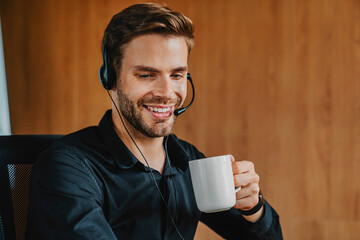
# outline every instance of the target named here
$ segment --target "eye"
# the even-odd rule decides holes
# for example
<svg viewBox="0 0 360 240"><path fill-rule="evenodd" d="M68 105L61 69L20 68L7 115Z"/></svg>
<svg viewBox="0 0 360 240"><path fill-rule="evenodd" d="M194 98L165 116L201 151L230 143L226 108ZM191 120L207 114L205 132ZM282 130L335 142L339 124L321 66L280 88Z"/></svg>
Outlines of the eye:
<svg viewBox="0 0 360 240"><path fill-rule="evenodd" d="M182 74L172 74L171 77L176 80L178 80L184 77L183 76Z"/></svg>
<svg viewBox="0 0 360 240"><path fill-rule="evenodd" d="M155 77L151 74L139 74L138 77L142 79L149 79Z"/></svg>

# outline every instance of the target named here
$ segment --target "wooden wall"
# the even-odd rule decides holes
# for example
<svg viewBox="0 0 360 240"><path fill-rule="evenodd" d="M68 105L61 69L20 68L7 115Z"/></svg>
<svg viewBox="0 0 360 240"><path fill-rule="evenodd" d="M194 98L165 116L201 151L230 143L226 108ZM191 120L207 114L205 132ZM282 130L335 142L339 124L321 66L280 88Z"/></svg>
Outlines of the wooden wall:
<svg viewBox="0 0 360 240"><path fill-rule="evenodd" d="M190 68L196 87L196 100L192 108L179 118L175 131L178 136L193 143L208 156L231 153L239 160L246 159L253 161L261 178L261 187L265 196L280 214L285 239L296 240L359 240L360 225L360 0L196 0L167 0L168 5L188 15L196 25L196 43L190 59ZM100 45L103 32L112 15L135 1L102 1L0 0L0 9L3 32L12 129L14 134L65 134L83 127L97 124L105 110L110 107L110 102L98 79L97 71L101 63ZM201 224L195 239L221 239Z"/></svg>

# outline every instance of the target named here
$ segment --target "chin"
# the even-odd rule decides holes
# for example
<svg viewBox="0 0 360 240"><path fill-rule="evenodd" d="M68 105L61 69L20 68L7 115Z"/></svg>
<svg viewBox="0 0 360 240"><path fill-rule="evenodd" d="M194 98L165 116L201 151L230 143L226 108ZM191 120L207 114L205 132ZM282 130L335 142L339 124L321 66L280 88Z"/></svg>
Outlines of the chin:
<svg viewBox="0 0 360 240"><path fill-rule="evenodd" d="M147 132L149 133L146 135L153 137L165 137L171 134L174 127L174 124L170 124L172 125L162 126L155 126L150 129L152 130Z"/></svg>

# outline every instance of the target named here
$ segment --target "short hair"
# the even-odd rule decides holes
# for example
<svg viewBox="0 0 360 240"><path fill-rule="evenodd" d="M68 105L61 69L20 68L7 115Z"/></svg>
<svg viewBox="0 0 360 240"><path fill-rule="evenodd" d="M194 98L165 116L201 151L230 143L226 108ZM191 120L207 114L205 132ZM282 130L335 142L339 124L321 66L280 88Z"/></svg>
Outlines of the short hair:
<svg viewBox="0 0 360 240"><path fill-rule="evenodd" d="M106 51L106 60L109 67L113 67L115 71L120 69L123 56L123 46L128 43L137 36L148 34L159 34L167 36L180 36L185 38L189 54L194 44L194 27L192 21L182 13L171 10L168 6L155 3L134 4L113 16L105 31L102 42L102 52Z"/></svg>

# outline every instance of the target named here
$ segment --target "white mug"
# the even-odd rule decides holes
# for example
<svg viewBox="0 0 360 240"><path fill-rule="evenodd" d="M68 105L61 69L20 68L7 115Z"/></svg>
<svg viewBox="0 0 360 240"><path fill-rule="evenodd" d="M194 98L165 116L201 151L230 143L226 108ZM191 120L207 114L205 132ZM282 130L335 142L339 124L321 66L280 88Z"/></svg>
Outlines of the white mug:
<svg viewBox="0 0 360 240"><path fill-rule="evenodd" d="M194 160L189 162L190 173L197 205L200 211L208 213L228 210L236 204L236 197L235 193L240 190L241 187L235 188L230 155L222 155L224 156L219 156Z"/></svg>

